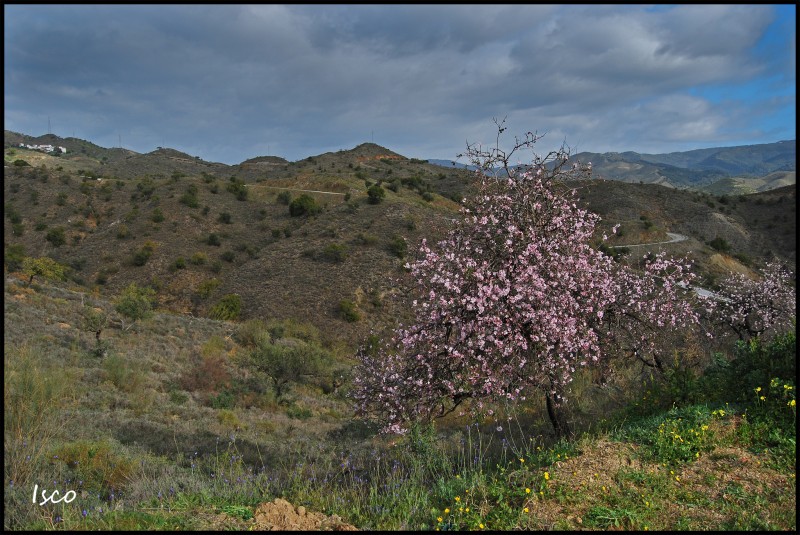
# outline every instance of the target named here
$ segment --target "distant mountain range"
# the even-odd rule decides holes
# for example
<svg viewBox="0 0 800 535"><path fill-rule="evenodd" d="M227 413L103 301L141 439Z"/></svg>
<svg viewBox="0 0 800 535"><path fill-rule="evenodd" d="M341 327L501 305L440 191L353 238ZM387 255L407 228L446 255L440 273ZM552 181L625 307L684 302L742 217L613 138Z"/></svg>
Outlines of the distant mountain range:
<svg viewBox="0 0 800 535"><path fill-rule="evenodd" d="M643 154L631 151L599 153L583 152L573 155L570 160L575 162L592 163L593 177L633 183L656 183L671 187L701 189L716 193L746 193L771 189L795 183L796 167L796 140L787 140L774 143L701 149L663 154ZM452 161L431 159L428 163L453 168L465 168L475 170L474 166Z"/></svg>
<svg viewBox="0 0 800 535"><path fill-rule="evenodd" d="M598 153L582 152L571 156L571 162L592 163L593 177L632 183L657 184L680 189L697 189L716 194L744 194L768 190L796 183L796 140L786 140L773 143L730 147L720 147L662 154L644 154L631 151ZM101 161L107 173L123 177L132 176L130 172L153 172L168 162L179 171L191 173L198 169L211 172L236 167L240 173L247 174L266 167L282 167L291 163L277 156L259 156L246 160L237 166L209 162L173 149L159 147L150 153L142 154L123 148L103 148L85 140L74 138L63 138L50 134L34 137L5 130L4 140L6 148L16 147L19 143L64 146L68 151L67 155L70 160L76 155ZM466 163L438 159L420 160L451 169L476 169ZM390 150L367 142L361 146L361 151L371 147L378 157L403 158Z"/></svg>

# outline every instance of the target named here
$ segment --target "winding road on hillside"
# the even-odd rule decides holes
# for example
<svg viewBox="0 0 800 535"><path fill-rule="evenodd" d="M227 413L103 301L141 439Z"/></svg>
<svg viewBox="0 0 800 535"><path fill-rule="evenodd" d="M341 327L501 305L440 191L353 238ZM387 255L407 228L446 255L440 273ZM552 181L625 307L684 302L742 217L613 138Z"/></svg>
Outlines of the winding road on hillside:
<svg viewBox="0 0 800 535"><path fill-rule="evenodd" d="M669 241L638 244L627 245L611 246L608 248L624 248L639 247L675 243L688 240L688 236L677 233L667 232L666 234L670 237ZM698 296L705 298L710 298L720 301L732 302L730 300L720 295L706 289L696 286L692 286L692 288Z"/></svg>
<svg viewBox="0 0 800 535"><path fill-rule="evenodd" d="M676 233L668 232L666 233L670 238L670 240L662 242L658 242L639 244L625 245L611 246L608 248L621 248L638 247L654 245L666 244L679 242L683 241L688 240L688 236Z"/></svg>

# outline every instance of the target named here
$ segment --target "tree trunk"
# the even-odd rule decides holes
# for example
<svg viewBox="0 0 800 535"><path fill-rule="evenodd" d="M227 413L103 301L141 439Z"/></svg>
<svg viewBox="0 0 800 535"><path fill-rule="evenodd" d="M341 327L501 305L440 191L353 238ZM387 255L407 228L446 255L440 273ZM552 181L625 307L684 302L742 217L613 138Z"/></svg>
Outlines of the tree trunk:
<svg viewBox="0 0 800 535"><path fill-rule="evenodd" d="M563 403L559 403L549 392L546 396L546 403L548 415L553 426L557 438L571 438L573 434L568 422L565 408Z"/></svg>

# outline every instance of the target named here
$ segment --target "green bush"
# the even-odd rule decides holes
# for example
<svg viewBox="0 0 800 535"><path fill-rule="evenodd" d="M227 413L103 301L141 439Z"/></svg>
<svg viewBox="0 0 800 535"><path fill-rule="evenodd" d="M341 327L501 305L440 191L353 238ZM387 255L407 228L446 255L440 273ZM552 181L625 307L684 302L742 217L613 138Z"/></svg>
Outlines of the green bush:
<svg viewBox="0 0 800 535"><path fill-rule="evenodd" d="M385 190L380 186L378 184L370 186L367 190L369 204L378 204L382 202L385 196Z"/></svg>
<svg viewBox="0 0 800 535"><path fill-rule="evenodd" d="M174 272L181 269L185 269L186 265L186 261L183 257L179 257L171 264L170 268L169 268L171 272Z"/></svg>
<svg viewBox="0 0 800 535"><path fill-rule="evenodd" d="M11 271L15 271L21 268L25 257L25 249L23 245L19 244L10 244L5 246L4 251L4 261L10 272Z"/></svg>
<svg viewBox="0 0 800 535"><path fill-rule="evenodd" d="M408 246L406 241L403 237L399 235L395 235L391 240L388 245L389 251L394 255L401 259L405 257L407 250Z"/></svg>
<svg viewBox="0 0 800 535"><path fill-rule="evenodd" d="M204 281L200 282L195 290L199 297L203 299L207 299L216 288L221 284L220 280L215 278L211 278Z"/></svg>
<svg viewBox="0 0 800 535"><path fill-rule="evenodd" d="M326 261L337 263L341 263L347 258L348 254L347 248L345 245L332 243L324 247L320 254L320 258Z"/></svg>
<svg viewBox="0 0 800 535"><path fill-rule="evenodd" d="M290 192L288 191L282 191L277 195L276 199L278 203L284 205L288 206L291 202L292 200L292 196Z"/></svg>
<svg viewBox="0 0 800 535"><path fill-rule="evenodd" d="M339 312L342 318L349 322L354 322L359 321L361 317L357 310L355 303L349 300L342 300L339 304Z"/></svg>
<svg viewBox="0 0 800 535"><path fill-rule="evenodd" d="M152 256L155 246L152 242L148 241L137 251L134 254L132 260L133 265L138 266L144 266L150 258Z"/></svg>
<svg viewBox="0 0 800 535"><path fill-rule="evenodd" d="M215 246L221 246L221 241L218 235L214 233L210 233L206 241L208 245Z"/></svg>
<svg viewBox="0 0 800 535"><path fill-rule="evenodd" d="M187 189L180 199L181 203L191 208L198 208L199 206L198 191L196 185L191 184Z"/></svg>
<svg viewBox="0 0 800 535"><path fill-rule="evenodd" d="M227 191L234 194L238 200L242 201L246 201L248 197L248 192L245 183L241 180L237 178L232 176L229 183L226 187Z"/></svg>
<svg viewBox="0 0 800 535"><path fill-rule="evenodd" d="M208 258L206 254L201 252L196 252L198 253L194 253L190 259L190 263L194 265L203 265L207 262Z"/></svg>
<svg viewBox="0 0 800 535"><path fill-rule="evenodd" d="M710 246L716 250L722 252L728 252L730 249L730 244L723 238L718 236L706 243Z"/></svg>
<svg viewBox="0 0 800 535"><path fill-rule="evenodd" d="M46 235L45 239L49 242L55 247L59 247L66 242L65 230L61 227L55 227L48 231Z"/></svg>
<svg viewBox="0 0 800 535"><path fill-rule="evenodd" d="M146 287L138 287L135 283L131 283L116 300L115 310L122 315L134 322L138 320L146 319L152 315L152 310L155 299L155 292L152 288Z"/></svg>
<svg viewBox="0 0 800 535"><path fill-rule="evenodd" d="M302 194L291 202L289 205L289 212L292 217L307 216L312 216L321 212L321 208L313 197L306 194Z"/></svg>
<svg viewBox="0 0 800 535"><path fill-rule="evenodd" d="M237 294L226 294L219 302L213 306L209 312L209 316L213 319L228 321L233 321L239 318L241 311L241 297Z"/></svg>

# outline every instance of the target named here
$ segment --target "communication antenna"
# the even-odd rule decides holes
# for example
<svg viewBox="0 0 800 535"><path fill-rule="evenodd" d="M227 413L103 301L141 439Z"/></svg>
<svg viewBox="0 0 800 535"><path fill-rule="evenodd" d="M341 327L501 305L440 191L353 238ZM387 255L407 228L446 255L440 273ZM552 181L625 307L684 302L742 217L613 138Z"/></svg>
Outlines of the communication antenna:
<svg viewBox="0 0 800 535"><path fill-rule="evenodd" d="M118 134L119 138L119 148L122 148L121 139L121 134Z"/></svg>
<svg viewBox="0 0 800 535"><path fill-rule="evenodd" d="M51 127L50 118L48 115L48 134L51 134Z"/></svg>

